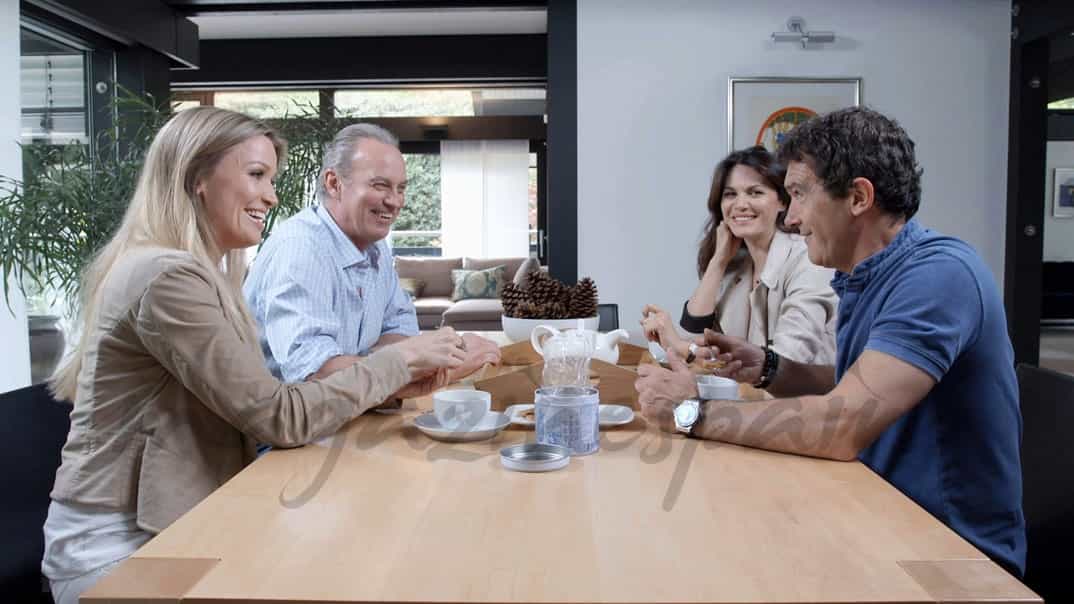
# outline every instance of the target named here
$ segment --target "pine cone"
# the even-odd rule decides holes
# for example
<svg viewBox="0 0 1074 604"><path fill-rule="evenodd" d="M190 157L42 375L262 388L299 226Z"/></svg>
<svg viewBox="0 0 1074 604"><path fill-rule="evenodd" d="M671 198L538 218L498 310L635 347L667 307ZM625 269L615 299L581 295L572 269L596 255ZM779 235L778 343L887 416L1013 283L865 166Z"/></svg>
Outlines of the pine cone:
<svg viewBox="0 0 1074 604"><path fill-rule="evenodd" d="M532 319L541 318L538 307L529 300L521 301L516 308L517 316L514 318Z"/></svg>
<svg viewBox="0 0 1074 604"><path fill-rule="evenodd" d="M586 277L580 280L576 285L571 288L569 303L567 310L568 314L568 318L585 318L592 317L597 315L598 294L595 284L591 278Z"/></svg>
<svg viewBox="0 0 1074 604"><path fill-rule="evenodd" d="M531 283L528 293L528 299L538 306L557 301L558 289L557 285L554 281L550 280L543 280Z"/></svg>
<svg viewBox="0 0 1074 604"><path fill-rule="evenodd" d="M528 283L530 288L535 284L549 281L551 278L548 273L540 269L533 269L528 273L526 282Z"/></svg>
<svg viewBox="0 0 1074 604"><path fill-rule="evenodd" d="M567 318L567 307L560 301L550 303L545 306L545 315L541 318L556 319L563 319Z"/></svg>
<svg viewBox="0 0 1074 604"><path fill-rule="evenodd" d="M501 297L506 317L518 318L517 312L517 308L519 304L527 299L527 293L513 283L507 283L504 287Z"/></svg>

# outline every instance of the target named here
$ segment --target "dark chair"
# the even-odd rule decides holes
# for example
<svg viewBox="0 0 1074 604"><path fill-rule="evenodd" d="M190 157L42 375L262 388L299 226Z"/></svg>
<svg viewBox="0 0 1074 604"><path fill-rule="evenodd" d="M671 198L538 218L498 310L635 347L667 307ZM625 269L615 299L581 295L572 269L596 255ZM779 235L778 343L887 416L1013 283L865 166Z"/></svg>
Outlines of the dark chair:
<svg viewBox="0 0 1074 604"><path fill-rule="evenodd" d="M72 404L54 401L44 384L0 394L0 469L5 492L3 509L0 515L0 585L5 601L32 602L51 602L51 596L45 591L40 568L44 545L42 529L50 500L49 496L60 461L60 453L68 433Z"/></svg>
<svg viewBox="0 0 1074 604"><path fill-rule="evenodd" d="M1074 320L1074 262L1042 262L1042 271L1041 319L1049 321L1067 321Z"/></svg>
<svg viewBox="0 0 1074 604"><path fill-rule="evenodd" d="M1070 554L1074 541L1074 376L1022 364L1017 367L1023 421L1022 458L1023 484L1023 505L1027 527L1027 561L1024 582L1048 602L1074 602L1074 585L1070 582L1074 573L1074 557Z"/></svg>
<svg viewBox="0 0 1074 604"><path fill-rule="evenodd" d="M598 316L599 318L598 331L606 332L615 330L619 328L618 304L598 304Z"/></svg>

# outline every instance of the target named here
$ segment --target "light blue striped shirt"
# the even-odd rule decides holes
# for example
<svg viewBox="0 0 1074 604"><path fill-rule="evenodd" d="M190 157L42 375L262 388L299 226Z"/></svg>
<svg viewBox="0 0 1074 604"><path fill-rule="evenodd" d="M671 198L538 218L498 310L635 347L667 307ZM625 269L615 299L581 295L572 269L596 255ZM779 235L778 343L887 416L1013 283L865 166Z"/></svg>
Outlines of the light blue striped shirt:
<svg viewBox="0 0 1074 604"><path fill-rule="evenodd" d="M415 309L408 295L401 289L389 246L382 239L364 253L350 241L324 207L314 206L305 209L275 228L253 261L244 284L244 293L259 328L260 343L270 371L285 382L302 381L335 355L365 355L383 334L417 335L419 331Z"/></svg>

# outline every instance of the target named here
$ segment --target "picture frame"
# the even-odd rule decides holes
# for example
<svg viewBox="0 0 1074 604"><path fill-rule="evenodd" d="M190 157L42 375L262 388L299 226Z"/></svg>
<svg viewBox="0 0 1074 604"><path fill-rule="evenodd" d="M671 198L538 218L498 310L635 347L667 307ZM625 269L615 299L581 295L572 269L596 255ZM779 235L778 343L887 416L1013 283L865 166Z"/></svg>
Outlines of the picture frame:
<svg viewBox="0 0 1074 604"><path fill-rule="evenodd" d="M1074 218L1074 168L1055 168L1053 175L1053 208L1052 215L1056 218Z"/></svg>
<svg viewBox="0 0 1074 604"><path fill-rule="evenodd" d="M783 135L799 123L810 117L846 107L860 105L862 96L862 79L858 77L730 77L728 83L728 150L733 151L761 144L774 154Z"/></svg>

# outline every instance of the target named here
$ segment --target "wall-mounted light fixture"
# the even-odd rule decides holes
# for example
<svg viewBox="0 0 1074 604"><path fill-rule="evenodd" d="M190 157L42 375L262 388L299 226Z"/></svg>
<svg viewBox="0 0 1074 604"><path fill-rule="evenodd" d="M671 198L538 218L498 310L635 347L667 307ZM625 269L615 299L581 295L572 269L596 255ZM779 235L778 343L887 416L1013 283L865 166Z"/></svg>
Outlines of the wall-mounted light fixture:
<svg viewBox="0 0 1074 604"><path fill-rule="evenodd" d="M835 34L831 31L805 31L805 19L796 16L788 19L787 24L788 31L782 32L775 32L771 34L773 42L800 42L804 50L808 44L815 43L831 43L835 41Z"/></svg>

